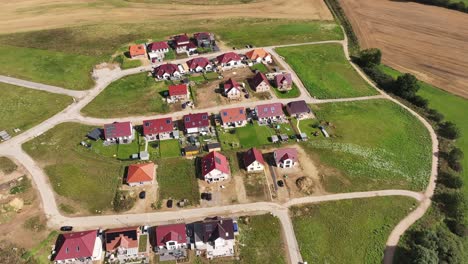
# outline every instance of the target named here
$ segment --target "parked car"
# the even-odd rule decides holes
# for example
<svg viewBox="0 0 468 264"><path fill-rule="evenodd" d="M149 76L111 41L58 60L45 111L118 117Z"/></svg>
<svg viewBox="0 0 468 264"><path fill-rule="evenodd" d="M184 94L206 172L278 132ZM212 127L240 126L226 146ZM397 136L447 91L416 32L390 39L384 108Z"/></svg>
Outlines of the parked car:
<svg viewBox="0 0 468 264"><path fill-rule="evenodd" d="M173 200L171 199L169 200L168 200L166 204L167 208L172 208L173 206Z"/></svg>
<svg viewBox="0 0 468 264"><path fill-rule="evenodd" d="M147 192L143 191L139 193L139 198L141 199L145 199L146 195L146 193Z"/></svg>
<svg viewBox="0 0 468 264"><path fill-rule="evenodd" d="M59 229L62 231L72 231L73 229L73 227L71 226L63 226Z"/></svg>
<svg viewBox="0 0 468 264"><path fill-rule="evenodd" d="M279 187L283 187L284 185L284 181L282 180L278 180L278 182L277 183Z"/></svg>
<svg viewBox="0 0 468 264"><path fill-rule="evenodd" d="M209 201L213 200L212 199L212 194L210 193L202 193L201 195L201 199Z"/></svg>

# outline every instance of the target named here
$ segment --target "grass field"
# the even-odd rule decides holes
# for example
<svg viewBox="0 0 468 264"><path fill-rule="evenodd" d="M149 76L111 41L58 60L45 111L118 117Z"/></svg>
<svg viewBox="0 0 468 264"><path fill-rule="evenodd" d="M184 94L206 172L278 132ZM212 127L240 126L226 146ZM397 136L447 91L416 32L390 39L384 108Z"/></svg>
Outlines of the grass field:
<svg viewBox="0 0 468 264"><path fill-rule="evenodd" d="M101 62L111 61L111 55L118 51L128 50L128 44L143 40L163 40L172 35L182 32L191 33L201 31L209 31L213 32L230 46L243 47L248 44L259 46L334 39L343 39L342 30L333 22L328 22L297 20L252 19L234 19L212 20L195 20L188 23L184 21L173 21L169 23L140 23L136 28L135 24L103 23L92 25L0 35L0 53L3 59L0 68L0 74L11 75L16 77L77 90L89 89L93 84L90 74L93 66ZM136 66L135 62L127 63L128 67ZM126 68L126 62L122 66ZM237 27L232 27L233 23Z"/></svg>
<svg viewBox="0 0 468 264"><path fill-rule="evenodd" d="M399 106L387 100L375 100L322 104L315 107L314 111L319 121L323 122L327 121L331 123L326 130L333 136L327 139L322 136L304 143L305 148L311 153L317 156L320 162L339 170L341 175L333 177L325 178L324 182L327 190L333 192L382 189L389 188L399 188L415 190L422 190L426 185L430 175L431 161L431 142L429 134L425 127L414 117L410 113Z"/></svg>
<svg viewBox="0 0 468 264"><path fill-rule="evenodd" d="M11 136L15 135L13 129L18 128L23 131L28 129L59 112L72 102L72 98L64 95L60 95L11 85L3 83L0 83L1 96L0 97L0 130L6 130Z"/></svg>
<svg viewBox="0 0 468 264"><path fill-rule="evenodd" d="M367 199L347 200L292 208L292 217L294 228L303 260L312 263L341 263L345 264L362 263L382 263L383 254L387 238L393 228L410 210L415 204L414 200L404 197L378 197Z"/></svg>
<svg viewBox="0 0 468 264"><path fill-rule="evenodd" d="M44 50L28 47L19 47L3 45L0 44L0 53L2 57L2 62L0 65L0 74L27 80L39 82L75 90L83 90L91 88L95 82L91 78L91 72L94 65L98 62L96 58L89 56L49 50Z"/></svg>
<svg viewBox="0 0 468 264"><path fill-rule="evenodd" d="M171 159L166 159L157 161L158 165L157 174L157 179L159 186L159 200L172 198L178 201L182 199L188 199L191 204L195 205L199 204L200 195L196 175L196 169L193 160L188 160L184 158L173 158Z"/></svg>
<svg viewBox="0 0 468 264"><path fill-rule="evenodd" d="M170 140L166 140L160 141L159 145L160 149L160 156L163 158L168 158L177 157L181 156L181 151L179 143L180 142L176 139L172 139Z"/></svg>
<svg viewBox="0 0 468 264"><path fill-rule="evenodd" d="M23 144L23 149L37 161L47 174L54 190L57 194L71 199L79 206L86 209L91 213L112 208L111 202L113 201L117 187L121 184L125 167L130 163L118 161L114 158L106 157L84 147L79 144L93 127L83 125L75 123L63 123L46 132L30 141Z"/></svg>
<svg viewBox="0 0 468 264"><path fill-rule="evenodd" d="M1 171L5 174L9 174L13 172L17 169L17 166L13 161L6 157L0 157L0 171Z"/></svg>
<svg viewBox="0 0 468 264"><path fill-rule="evenodd" d="M105 118L120 117L160 113L165 113L170 110L162 95L162 93L168 89L164 82L155 82L154 78L148 77L146 73L139 73L139 74L127 76L112 83L92 101L82 109L82 114L89 116Z"/></svg>
<svg viewBox="0 0 468 264"><path fill-rule="evenodd" d="M253 71L257 70L263 73L268 73L269 71L267 67L262 63L257 63L255 64L249 68Z"/></svg>
<svg viewBox="0 0 468 264"><path fill-rule="evenodd" d="M334 98L355 97L371 95L377 94L377 91L365 82L353 68L346 59L343 52L342 46L338 44L325 44L323 45L310 45L290 47L278 48L276 50L281 56L285 57L287 63L292 67L306 87L311 95L318 98Z"/></svg>
<svg viewBox="0 0 468 264"><path fill-rule="evenodd" d="M251 263L269 263L274 264L287 263L285 258L286 254L284 247L282 235L282 228L279 219L271 215L267 214L265 215L251 216L239 219L238 223L239 223L240 234L239 241L241 245L240 248L240 263L250 264ZM244 220L248 218L248 222Z"/></svg>
<svg viewBox="0 0 468 264"><path fill-rule="evenodd" d="M288 91L280 91L277 89L273 87L270 89L274 90L274 92L278 98L294 98L299 97L301 93L300 91L295 84L293 84L292 89Z"/></svg>

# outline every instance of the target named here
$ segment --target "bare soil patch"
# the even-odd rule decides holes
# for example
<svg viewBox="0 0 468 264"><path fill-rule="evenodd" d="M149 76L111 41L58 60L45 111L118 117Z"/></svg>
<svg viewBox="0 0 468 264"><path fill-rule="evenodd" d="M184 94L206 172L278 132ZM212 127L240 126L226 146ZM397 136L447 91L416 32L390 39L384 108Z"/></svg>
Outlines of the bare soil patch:
<svg viewBox="0 0 468 264"><path fill-rule="evenodd" d="M468 14L437 7L402 1L380 0L339 0L345 11L359 39L360 45L364 48L378 47L383 51L383 62L388 65L400 71L413 73L421 80L468 99L468 37Z"/></svg>

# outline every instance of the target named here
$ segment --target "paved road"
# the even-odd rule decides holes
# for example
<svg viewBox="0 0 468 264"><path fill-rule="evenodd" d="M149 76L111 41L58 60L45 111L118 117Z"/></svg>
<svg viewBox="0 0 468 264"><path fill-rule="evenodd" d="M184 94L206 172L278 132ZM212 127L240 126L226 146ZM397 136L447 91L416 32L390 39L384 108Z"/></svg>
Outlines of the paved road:
<svg viewBox="0 0 468 264"><path fill-rule="evenodd" d="M425 192L421 193L402 190L385 190L365 192L334 194L293 199L284 204L264 202L248 204L243 204L206 208L199 208L178 210L176 214L172 212L161 212L138 214L110 215L78 217L73 218L62 216L58 210L54 195L47 176L31 157L22 150L21 144L45 132L58 124L71 121L99 125L109 122L121 120L129 120L138 123L147 118L182 115L195 110L187 110L164 115L145 116L111 119L104 119L84 117L80 114L80 110L90 102L112 82L125 76L149 70L151 66L141 67L127 70L113 69L103 69L95 71L96 86L92 89L87 91L71 91L61 88L13 79L7 79L0 75L0 82L12 82L12 84L24 86L29 88L71 95L79 99L61 112L40 124L9 140L0 144L0 156L7 156L22 163L32 176L40 194L44 211L48 218L49 226L56 227L65 224L83 228L117 226L139 224L159 224L177 221L186 221L198 219L213 215L254 214L261 212L269 212L279 217L282 223L291 263L297 263L302 261L288 211L290 206L308 203L313 203L346 199L352 199L395 195L411 197L419 201L420 205L395 227L388 239L383 263L391 263L394 253L394 249L401 235L417 220L423 215L429 207L434 190L437 173L438 154L438 142L434 131L430 125L415 112L403 105L380 90L351 62L352 65L363 78L379 91L380 95L363 97L321 100L311 98L302 82L286 62L279 57L273 49L278 47L334 43L342 44L346 56L350 61L347 47L347 39L341 41L326 41L266 47L283 67L290 70L293 74L293 79L302 93L299 98L313 104L324 103L353 101L385 98L394 102L406 109L423 123L431 135L433 156L430 181ZM220 109L228 106L196 110L197 111L219 112ZM234 104L230 107L239 106L252 107L259 102ZM291 100L284 100L275 98L267 102L278 102L285 103ZM221 53L211 54L211 57L217 56ZM186 60L178 60L174 63L180 63ZM247 50L239 50L236 52L244 52Z"/></svg>

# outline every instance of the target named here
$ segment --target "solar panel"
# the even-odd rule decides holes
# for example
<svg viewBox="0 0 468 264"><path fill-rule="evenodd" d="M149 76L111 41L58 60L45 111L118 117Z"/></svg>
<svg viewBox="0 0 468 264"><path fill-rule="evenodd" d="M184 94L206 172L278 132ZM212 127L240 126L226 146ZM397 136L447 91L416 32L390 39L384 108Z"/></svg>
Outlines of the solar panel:
<svg viewBox="0 0 468 264"><path fill-rule="evenodd" d="M147 127L151 126L150 125L150 122L145 122L144 126L145 125Z"/></svg>
<svg viewBox="0 0 468 264"><path fill-rule="evenodd" d="M185 120L186 122L190 122L190 117L186 117Z"/></svg>
<svg viewBox="0 0 468 264"><path fill-rule="evenodd" d="M208 116L207 115L203 115L202 118L203 120L207 120L208 118Z"/></svg>
<svg viewBox="0 0 468 264"><path fill-rule="evenodd" d="M221 160L217 157L215 157L215 162L219 164L221 164Z"/></svg>
<svg viewBox="0 0 468 264"><path fill-rule="evenodd" d="M244 110L242 109L240 109L240 114L243 114L244 112Z"/></svg>
<svg viewBox="0 0 468 264"><path fill-rule="evenodd" d="M168 118L166 121L166 124L170 124L171 122L170 118L169 120Z"/></svg>
<svg viewBox="0 0 468 264"><path fill-rule="evenodd" d="M223 112L223 116L227 116L227 112Z"/></svg>

